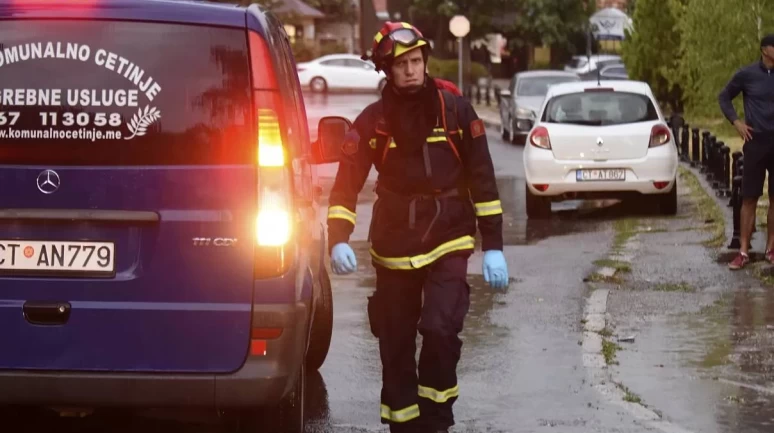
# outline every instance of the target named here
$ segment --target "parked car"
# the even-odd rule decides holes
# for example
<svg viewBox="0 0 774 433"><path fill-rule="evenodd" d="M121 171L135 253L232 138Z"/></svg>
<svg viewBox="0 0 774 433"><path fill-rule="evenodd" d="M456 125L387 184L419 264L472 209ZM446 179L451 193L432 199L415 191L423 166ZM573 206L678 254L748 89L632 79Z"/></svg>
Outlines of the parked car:
<svg viewBox="0 0 774 433"><path fill-rule="evenodd" d="M604 71L611 68L618 68L622 67L625 71L625 66L621 59L617 57L617 59L602 60L597 62L591 70L580 75L582 80L587 81L595 81L601 79L613 79L608 76L608 78L605 78ZM628 79L628 76L624 77L621 77L621 79Z"/></svg>
<svg viewBox="0 0 774 433"><path fill-rule="evenodd" d="M589 56L585 55L579 55L573 56L571 60L565 65L564 70L568 72L573 72L583 76L588 73L597 70L599 64L606 62L622 62L622 58L618 55L600 54L594 54Z"/></svg>
<svg viewBox="0 0 774 433"><path fill-rule="evenodd" d="M508 88L501 91L500 108L501 125L500 130L502 137L510 142L524 144L526 136L536 120L536 115L542 104L544 97L550 86L558 83L579 81L580 79L577 74L559 71L539 70L516 73L513 77Z"/></svg>
<svg viewBox="0 0 774 433"><path fill-rule="evenodd" d="M191 407L216 409L243 427L265 418L270 431L303 432L306 372L320 368L327 356L332 332L332 288L324 265L325 235L314 213L319 211L305 111L290 44L279 19L255 5L245 8L196 2L133 0L63 3L55 1L5 2L0 9L0 34L6 54L0 79L20 90L3 94L0 128L3 163L0 167L0 347L0 404L60 407Z"/></svg>
<svg viewBox="0 0 774 433"><path fill-rule="evenodd" d="M532 219L550 217L552 201L568 199L635 198L641 202L651 203L653 208L666 215L674 215L677 210L676 176L678 163L677 149L670 130L648 84L637 81L608 81L600 84L588 82L565 83L552 86L541 109L539 120L529 134L529 144L522 155L526 178L527 216Z"/></svg>
<svg viewBox="0 0 774 433"><path fill-rule="evenodd" d="M386 75L384 71L376 72L373 62L362 60L359 56L350 54L334 54L324 56L308 62L298 64L298 76L302 86L308 87L312 92L324 93L330 90L363 90L380 91L386 83Z"/></svg>
<svg viewBox="0 0 774 433"><path fill-rule="evenodd" d="M623 64L614 64L603 67L600 72L600 76L602 80L625 80L630 79L625 65Z"/></svg>

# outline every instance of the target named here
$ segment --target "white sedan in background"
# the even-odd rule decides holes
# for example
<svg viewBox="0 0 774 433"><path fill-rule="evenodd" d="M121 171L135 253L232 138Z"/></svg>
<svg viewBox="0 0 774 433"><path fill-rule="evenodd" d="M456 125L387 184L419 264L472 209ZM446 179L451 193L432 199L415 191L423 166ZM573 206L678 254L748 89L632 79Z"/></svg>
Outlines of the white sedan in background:
<svg viewBox="0 0 774 433"><path fill-rule="evenodd" d="M309 88L312 92L324 93L330 90L346 89L351 90L364 90L379 91L386 83L386 76L384 71L376 72L373 62L363 61L358 55L350 54L335 54L321 57L308 62L297 64L298 74L301 86Z"/></svg>
<svg viewBox="0 0 774 433"><path fill-rule="evenodd" d="M536 123L529 134L523 157L526 179L527 214L530 219L550 217L552 201L569 199L634 199L648 202L663 215L674 215L677 210L676 178L678 163L677 149L671 133L648 84L637 81L567 82L552 86L546 96Z"/></svg>

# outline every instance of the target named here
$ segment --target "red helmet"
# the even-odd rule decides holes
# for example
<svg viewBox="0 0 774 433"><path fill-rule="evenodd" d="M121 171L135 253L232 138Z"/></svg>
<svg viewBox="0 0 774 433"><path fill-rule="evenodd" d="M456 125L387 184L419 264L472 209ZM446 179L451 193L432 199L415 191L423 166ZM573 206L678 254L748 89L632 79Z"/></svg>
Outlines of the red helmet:
<svg viewBox="0 0 774 433"><path fill-rule="evenodd" d="M377 71L384 69L386 62L403 54L415 48L423 46L430 47L429 42L416 27L408 23L402 22L386 22L382 28L375 36L372 46L370 59L374 62ZM362 55L363 61L370 58L366 55Z"/></svg>

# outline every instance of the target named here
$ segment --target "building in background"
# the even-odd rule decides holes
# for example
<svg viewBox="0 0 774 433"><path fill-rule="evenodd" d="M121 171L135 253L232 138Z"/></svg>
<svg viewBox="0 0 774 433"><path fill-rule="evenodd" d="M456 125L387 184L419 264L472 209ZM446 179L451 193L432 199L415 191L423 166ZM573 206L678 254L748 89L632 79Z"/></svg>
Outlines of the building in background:
<svg viewBox="0 0 774 433"><path fill-rule="evenodd" d="M286 31L292 43L303 42L312 43L316 37L316 27L317 21L322 19L326 16L322 12L314 8L301 0L282 0L277 6L272 9L283 22Z"/></svg>

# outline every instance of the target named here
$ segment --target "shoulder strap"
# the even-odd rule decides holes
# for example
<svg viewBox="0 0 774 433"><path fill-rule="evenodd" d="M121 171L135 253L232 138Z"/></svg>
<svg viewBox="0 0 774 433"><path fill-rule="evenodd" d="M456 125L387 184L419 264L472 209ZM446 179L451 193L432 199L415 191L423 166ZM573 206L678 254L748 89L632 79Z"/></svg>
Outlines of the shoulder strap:
<svg viewBox="0 0 774 433"><path fill-rule="evenodd" d="M447 142L450 146L455 155L460 162L462 161L460 154L451 136L455 134L459 134L459 123L457 117L456 97L447 91L439 89L438 92L441 109L442 125L445 132Z"/></svg>

